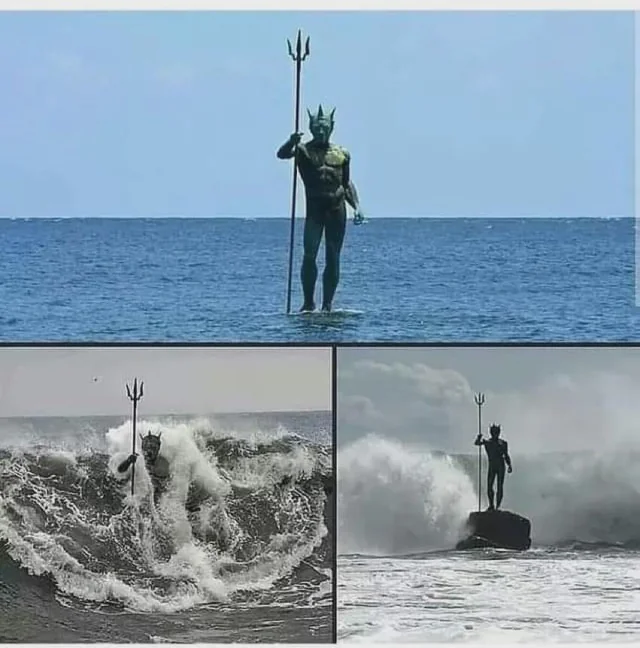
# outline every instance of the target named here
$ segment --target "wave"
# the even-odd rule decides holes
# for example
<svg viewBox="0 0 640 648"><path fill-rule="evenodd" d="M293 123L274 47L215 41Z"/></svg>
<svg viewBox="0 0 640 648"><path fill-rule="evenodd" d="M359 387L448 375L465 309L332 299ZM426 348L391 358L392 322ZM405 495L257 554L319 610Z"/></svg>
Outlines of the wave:
<svg viewBox="0 0 640 648"><path fill-rule="evenodd" d="M463 535L467 514L478 507L477 455L460 455L437 452L370 434L340 450L338 460L339 550L341 554L399 555L451 548ZM599 547L636 548L640 546L640 454L636 445L619 445L609 448L604 443L601 451L513 456L514 473L506 477L503 507L531 518L533 546L541 547L570 547L576 549ZM486 503L485 490L486 460L483 456L483 507Z"/></svg>
<svg viewBox="0 0 640 648"><path fill-rule="evenodd" d="M207 420L181 422L140 421L141 429L162 432L162 453L172 468L169 486L156 507L153 503L151 481L142 460L136 463L135 494L130 495L130 483L117 478L116 467L130 452L131 422L107 430L106 452L31 444L0 450L0 594L18 586L53 595L64 605L108 606L141 612L172 612L203 604L239 600L249 602L282 595L308 601L326 594L331 576L333 524L328 495L332 481L331 454L327 447L309 442L283 429L276 433L253 430L249 435L220 430Z"/></svg>

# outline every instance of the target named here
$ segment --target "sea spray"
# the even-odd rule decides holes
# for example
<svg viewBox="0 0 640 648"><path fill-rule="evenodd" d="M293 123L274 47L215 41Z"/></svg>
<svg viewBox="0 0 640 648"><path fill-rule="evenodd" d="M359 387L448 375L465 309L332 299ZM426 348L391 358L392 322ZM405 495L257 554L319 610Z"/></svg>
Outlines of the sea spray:
<svg viewBox="0 0 640 648"><path fill-rule="evenodd" d="M72 439L61 449L50 444L0 450L0 537L8 558L34 576L50 578L59 594L87 604L106 604L143 612L174 612L205 603L221 602L269 591L276 583L288 581L295 590L313 595L330 574L332 530L324 513L326 498L324 486L331 473L330 450L281 429L274 434L260 430L235 436L232 427L223 428L206 419L140 420L140 433L162 431L162 451L172 465L171 485L157 507L152 506L151 485L142 459L138 460L135 497L131 499L126 483L116 477L116 466L130 450L131 426L129 421L104 431L107 453L72 449ZM194 486L202 499L197 509L187 512L185 505ZM224 542L220 530L224 525L229 536Z"/></svg>
<svg viewBox="0 0 640 648"><path fill-rule="evenodd" d="M461 524L469 512L477 509L477 455L447 454L396 441L370 436L341 448L339 455L339 505L341 512L339 530L339 549L341 553L371 553L394 554L424 550L453 548ZM548 547L589 544L640 546L640 453L636 444L631 442L626 446L603 447L600 452L587 451L567 453L513 454L515 472L506 476L503 508L517 512L531 519L533 546ZM481 484L483 506L486 501L486 466Z"/></svg>
<svg viewBox="0 0 640 648"><path fill-rule="evenodd" d="M471 479L454 460L448 457L439 457L428 451L406 446L398 442L370 435L340 450L338 458L339 520L339 553L397 554L447 548L453 545L460 536L467 516L477 500Z"/></svg>

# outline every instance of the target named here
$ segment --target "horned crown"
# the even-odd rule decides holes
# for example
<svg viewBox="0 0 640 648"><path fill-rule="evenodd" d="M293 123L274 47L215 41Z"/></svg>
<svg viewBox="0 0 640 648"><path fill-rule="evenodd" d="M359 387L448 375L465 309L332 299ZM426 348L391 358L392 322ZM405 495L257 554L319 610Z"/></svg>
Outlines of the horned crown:
<svg viewBox="0 0 640 648"><path fill-rule="evenodd" d="M491 433L495 432L499 432L501 431L501 427L499 424L493 423L490 426L490 431Z"/></svg>
<svg viewBox="0 0 640 648"><path fill-rule="evenodd" d="M139 434L141 440L144 441L147 439L151 438L153 439L160 440L160 439L162 432L160 432L156 435L155 435L149 430L147 435L145 438L143 435Z"/></svg>
<svg viewBox="0 0 640 648"><path fill-rule="evenodd" d="M335 107L330 111L323 109L322 105L319 105L318 110L316 114L311 113L307 108L307 112L311 123L319 121L323 121L328 120L332 125L334 122L334 117L336 109Z"/></svg>

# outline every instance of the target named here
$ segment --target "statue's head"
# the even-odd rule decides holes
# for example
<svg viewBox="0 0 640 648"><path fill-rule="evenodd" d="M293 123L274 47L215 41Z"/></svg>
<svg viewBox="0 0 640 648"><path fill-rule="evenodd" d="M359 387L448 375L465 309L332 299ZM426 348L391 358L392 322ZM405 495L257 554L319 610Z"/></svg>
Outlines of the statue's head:
<svg viewBox="0 0 640 648"><path fill-rule="evenodd" d="M492 423L489 430L490 434L493 439L497 439L500 435L501 431L501 426L498 424Z"/></svg>
<svg viewBox="0 0 640 648"><path fill-rule="evenodd" d="M140 435L142 442L142 452L146 463L154 463L159 455L161 444L161 432L154 436L150 430L146 436Z"/></svg>
<svg viewBox="0 0 640 648"><path fill-rule="evenodd" d="M329 141L334 128L334 120L335 108L330 111L323 110L322 105L319 105L317 113L314 114L307 110L309 117L309 128L314 140L323 144L327 144Z"/></svg>

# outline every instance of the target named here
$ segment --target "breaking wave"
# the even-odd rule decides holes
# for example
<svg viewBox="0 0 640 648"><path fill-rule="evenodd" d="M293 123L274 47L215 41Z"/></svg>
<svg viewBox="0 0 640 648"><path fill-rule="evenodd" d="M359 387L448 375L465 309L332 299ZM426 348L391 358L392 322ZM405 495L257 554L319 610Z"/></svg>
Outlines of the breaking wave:
<svg viewBox="0 0 640 648"><path fill-rule="evenodd" d="M151 612L173 612L208 603L235 601L260 602L279 596L309 602L328 595L332 564L333 513L330 509L331 457L329 449L286 432L242 434L221 430L207 420L182 422L140 421L141 429L162 432L162 451L172 467L169 487L156 507L152 504L151 483L142 460L136 463L135 494L130 495L130 483L117 479L115 468L130 452L131 422L107 430L104 452L29 444L0 449L0 583L0 593L26 587L52 591L61 604Z"/></svg>
<svg viewBox="0 0 640 648"><path fill-rule="evenodd" d="M395 555L452 548L463 534L467 514L478 507L477 455L457 455L441 453L372 435L360 439L338 451L339 552L343 554ZM531 518L533 546L541 547L640 546L640 449L633 445L609 447L604 444L601 452L582 452L521 455L514 457L514 473L506 477L503 507ZM486 506L485 487L486 461L483 456L483 506Z"/></svg>

